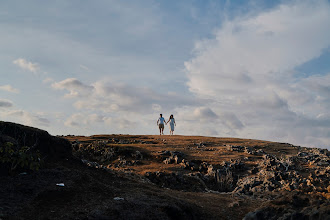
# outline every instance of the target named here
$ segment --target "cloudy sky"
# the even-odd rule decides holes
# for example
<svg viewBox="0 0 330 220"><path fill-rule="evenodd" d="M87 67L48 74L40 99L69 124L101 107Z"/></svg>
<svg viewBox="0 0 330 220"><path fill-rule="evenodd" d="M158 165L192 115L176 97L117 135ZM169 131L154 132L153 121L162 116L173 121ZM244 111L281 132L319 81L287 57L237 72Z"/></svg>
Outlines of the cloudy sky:
<svg viewBox="0 0 330 220"><path fill-rule="evenodd" d="M195 1L191 0L95 1L66 0L52 1L33 0L29 1L0 1L0 120L16 122L45 129L54 135L67 134L158 134L156 120L161 112L166 118L173 113L177 122L176 134L250 138L292 143L299 146L330 147L330 0L315 1L219 0Z"/></svg>

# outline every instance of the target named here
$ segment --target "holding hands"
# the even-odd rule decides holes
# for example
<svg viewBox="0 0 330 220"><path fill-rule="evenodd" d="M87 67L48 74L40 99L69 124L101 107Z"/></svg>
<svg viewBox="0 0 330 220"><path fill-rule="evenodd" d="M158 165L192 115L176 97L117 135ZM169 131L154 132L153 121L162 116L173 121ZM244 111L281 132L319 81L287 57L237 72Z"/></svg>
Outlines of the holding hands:
<svg viewBox="0 0 330 220"><path fill-rule="evenodd" d="M162 114L160 114L160 116L158 120L157 119L157 124L159 127L160 135L163 135L164 125L165 125L169 124L170 126L170 135L173 135L174 133L174 128L176 125L175 119L174 118L172 114L168 120L167 122L162 116Z"/></svg>

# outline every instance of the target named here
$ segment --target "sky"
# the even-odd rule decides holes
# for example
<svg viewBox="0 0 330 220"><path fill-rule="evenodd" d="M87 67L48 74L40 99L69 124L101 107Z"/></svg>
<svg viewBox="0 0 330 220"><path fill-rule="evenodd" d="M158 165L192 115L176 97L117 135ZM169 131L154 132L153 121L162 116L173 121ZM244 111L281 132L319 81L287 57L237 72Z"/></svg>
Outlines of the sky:
<svg viewBox="0 0 330 220"><path fill-rule="evenodd" d="M177 124L174 134L246 138L282 142L309 147L330 148L330 0L315 1L309 0L278 1L256 0L171 0L113 1L109 0L89 1L74 0L70 1L12 0L0 2L0 120L15 122L44 129L53 135L134 134L159 134L156 122L161 112L166 118L173 114ZM170 134L166 127L165 134Z"/></svg>

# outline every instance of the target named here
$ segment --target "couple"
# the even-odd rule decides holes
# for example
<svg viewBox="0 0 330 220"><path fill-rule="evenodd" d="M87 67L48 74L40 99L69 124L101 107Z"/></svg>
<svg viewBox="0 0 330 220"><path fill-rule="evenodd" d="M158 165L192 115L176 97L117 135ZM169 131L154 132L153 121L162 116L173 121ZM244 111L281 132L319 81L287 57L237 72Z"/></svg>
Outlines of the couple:
<svg viewBox="0 0 330 220"><path fill-rule="evenodd" d="M162 116L162 114L160 114L160 116L158 120L157 119L157 124L159 127L160 135L164 135L163 130L164 132L164 122L165 124L170 123L170 135L173 135L174 130L174 126L176 126L175 120L172 114L167 122L165 122L165 120Z"/></svg>

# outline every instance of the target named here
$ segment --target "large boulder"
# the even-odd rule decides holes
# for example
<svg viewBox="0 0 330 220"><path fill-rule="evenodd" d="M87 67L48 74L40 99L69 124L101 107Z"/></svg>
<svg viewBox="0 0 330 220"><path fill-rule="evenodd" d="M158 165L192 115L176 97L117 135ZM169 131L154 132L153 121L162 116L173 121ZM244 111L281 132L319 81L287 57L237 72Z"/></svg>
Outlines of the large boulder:
<svg viewBox="0 0 330 220"><path fill-rule="evenodd" d="M31 148L34 150L39 150L43 157L47 159L47 160L52 159L61 159L68 158L72 157L72 147L71 143L67 140L63 138L52 136L46 131L31 127L26 126L19 124L8 122L0 121L0 145L5 144L3 143L9 142L13 143L15 146L19 147L26 146Z"/></svg>

